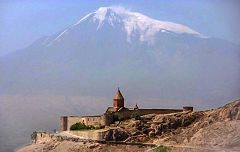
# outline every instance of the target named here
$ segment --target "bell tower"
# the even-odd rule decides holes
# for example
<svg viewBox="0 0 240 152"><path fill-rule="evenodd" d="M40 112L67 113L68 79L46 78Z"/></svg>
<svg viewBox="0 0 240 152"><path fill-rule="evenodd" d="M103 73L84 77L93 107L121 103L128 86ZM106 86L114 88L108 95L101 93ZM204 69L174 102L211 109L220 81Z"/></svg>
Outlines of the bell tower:
<svg viewBox="0 0 240 152"><path fill-rule="evenodd" d="M119 110L120 108L124 108L124 98L119 88L118 89L113 99L113 107L115 112Z"/></svg>

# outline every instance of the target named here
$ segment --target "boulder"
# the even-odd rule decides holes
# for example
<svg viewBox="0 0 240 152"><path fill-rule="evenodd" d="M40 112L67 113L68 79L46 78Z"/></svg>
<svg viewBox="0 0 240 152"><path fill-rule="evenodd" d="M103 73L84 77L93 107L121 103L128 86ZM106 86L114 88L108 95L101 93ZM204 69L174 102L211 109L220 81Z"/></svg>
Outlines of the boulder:
<svg viewBox="0 0 240 152"><path fill-rule="evenodd" d="M163 123L162 126L161 131L163 132L167 132L168 128L168 124L167 123Z"/></svg>
<svg viewBox="0 0 240 152"><path fill-rule="evenodd" d="M187 116L183 118L181 124L181 126L186 127L193 123L195 119L195 117L193 116Z"/></svg>
<svg viewBox="0 0 240 152"><path fill-rule="evenodd" d="M108 130L110 131L107 131L104 137L105 140L108 141L113 141L113 130Z"/></svg>
<svg viewBox="0 0 240 152"><path fill-rule="evenodd" d="M240 109L237 114L235 119L238 120L240 120Z"/></svg>
<svg viewBox="0 0 240 152"><path fill-rule="evenodd" d="M155 136L155 132L154 131L150 131L148 134L149 137L154 137Z"/></svg>
<svg viewBox="0 0 240 152"><path fill-rule="evenodd" d="M156 124L151 124L150 127L151 129L155 129L156 128Z"/></svg>
<svg viewBox="0 0 240 152"><path fill-rule="evenodd" d="M144 123L140 121L136 121L134 125L135 129L139 130L143 130L142 129L144 125Z"/></svg>
<svg viewBox="0 0 240 152"><path fill-rule="evenodd" d="M94 143L87 146L90 150L91 149L95 148L101 145L98 143Z"/></svg>
<svg viewBox="0 0 240 152"><path fill-rule="evenodd" d="M135 131L131 133L132 136L136 136L142 133L139 132L141 131Z"/></svg>
<svg viewBox="0 0 240 152"><path fill-rule="evenodd" d="M161 135L162 130L160 129L162 129L162 125L161 124L157 126L156 125L155 131L154 131L156 135Z"/></svg>
<svg viewBox="0 0 240 152"><path fill-rule="evenodd" d="M112 137L113 135L113 140L116 141L122 141L126 140L129 136L130 135L126 132L122 130L115 129L113 132Z"/></svg>

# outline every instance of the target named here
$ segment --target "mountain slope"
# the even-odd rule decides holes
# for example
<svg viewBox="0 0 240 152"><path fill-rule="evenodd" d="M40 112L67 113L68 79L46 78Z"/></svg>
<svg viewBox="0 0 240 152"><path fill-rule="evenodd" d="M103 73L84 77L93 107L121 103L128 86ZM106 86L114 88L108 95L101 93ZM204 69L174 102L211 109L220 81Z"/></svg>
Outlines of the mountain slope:
<svg viewBox="0 0 240 152"><path fill-rule="evenodd" d="M128 135L128 138L123 139L128 142L143 142L152 143L160 145L167 145L175 147L180 148L179 151L199 151L207 151L212 149L214 151L219 151L223 150L230 151L239 151L240 145L240 100L236 100L222 107L215 109L203 111L189 112L178 113L172 114L152 114L141 116L141 119L136 120L134 119L125 120L118 124L118 133L114 134L120 134L119 136L115 137L112 135L107 138L119 139L123 138L119 132L123 132Z"/></svg>
<svg viewBox="0 0 240 152"><path fill-rule="evenodd" d="M48 46L51 45L57 41L61 41L67 34L71 35L71 32L76 28L77 28L86 22L93 24L97 24L97 26L96 30L100 30L106 24L112 26L110 27L120 28L118 27L120 24L121 30L127 34L127 41L130 42L133 37L137 35L139 40L142 41L153 42L155 35L160 32L165 33L191 34L197 36L203 36L199 33L193 30L186 26L170 22L166 22L153 19L150 18L144 15L137 12L132 12L120 7L102 7L97 10L97 11L88 14L77 22L57 35L53 40L47 43Z"/></svg>
<svg viewBox="0 0 240 152"><path fill-rule="evenodd" d="M224 106L217 109L214 109L202 112L195 112L191 115L198 115L201 113L201 117L188 126L179 130L175 130L175 133L166 135L166 137L162 139L154 141L156 142L160 142L164 140L169 143L174 142L178 144L187 145L195 147L205 147L203 148L211 147L215 148L224 149L234 150L238 151L240 147L240 139L239 141L240 133L239 135L240 129L240 100L236 100Z"/></svg>
<svg viewBox="0 0 240 152"><path fill-rule="evenodd" d="M208 100L215 101L220 100L223 102L230 99L238 97L239 87L237 84L240 82L238 75L240 74L239 54L239 46L223 40L208 38L202 35L186 26L174 23L155 20L136 12L131 12L121 8L113 8L103 7L92 13L90 13L76 23L62 31L51 36L41 38L26 49L5 56L0 59L0 67L2 72L0 93L42 92L74 94L93 95L103 95L107 93L100 88L113 88L118 85L131 90L136 86L143 88L139 93L144 94L148 97L160 98L166 100L173 100L178 99L191 101L194 100ZM153 89L146 89L149 85ZM163 93L159 96L160 89ZM192 97L187 97L190 93Z"/></svg>

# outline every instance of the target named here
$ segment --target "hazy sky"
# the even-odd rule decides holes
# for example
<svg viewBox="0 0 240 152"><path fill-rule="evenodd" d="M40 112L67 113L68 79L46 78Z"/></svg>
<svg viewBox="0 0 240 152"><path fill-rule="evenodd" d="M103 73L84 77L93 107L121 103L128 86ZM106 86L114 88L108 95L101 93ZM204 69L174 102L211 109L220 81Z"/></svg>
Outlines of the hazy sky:
<svg viewBox="0 0 240 152"><path fill-rule="evenodd" d="M88 13L93 11L102 6L122 6L134 11L142 13L156 19L170 21L186 25L199 32L210 37L222 38L238 44L240 44L240 31L238 27L239 14L240 14L239 4L238 0L203 0L199 1L195 0L153 0L149 1L143 0L133 1L129 0L123 1L96 1L80 0L82 1L66 0L20 0L16 1L12 0L0 0L0 56L25 47L29 45L34 41L39 38L46 35L50 35L61 30L70 25L78 21L82 17Z"/></svg>

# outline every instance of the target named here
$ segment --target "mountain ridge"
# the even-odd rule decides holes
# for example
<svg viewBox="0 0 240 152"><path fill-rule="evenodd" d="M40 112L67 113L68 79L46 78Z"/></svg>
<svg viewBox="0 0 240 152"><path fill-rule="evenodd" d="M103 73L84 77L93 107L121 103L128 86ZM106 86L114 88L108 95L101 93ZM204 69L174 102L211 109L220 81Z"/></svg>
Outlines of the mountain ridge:
<svg viewBox="0 0 240 152"><path fill-rule="evenodd" d="M127 41L131 43L131 37L134 32L139 32L140 34L139 40L141 41L145 41L151 43L153 43L154 39L154 36L159 32L173 32L177 34L190 34L204 38L206 38L207 37L199 33L189 28L189 27L171 22L162 21L154 19L137 12L132 12L122 7L100 7L95 11L86 15L82 18L76 23L74 24L62 31L58 35L53 41L48 44L48 47L53 42L58 40L63 36L67 34L74 28L80 24L85 21L90 21L97 22L98 24L96 30L99 30L103 25L104 24L108 24L114 27L116 23L117 24L123 24L124 33L125 32L127 32Z"/></svg>
<svg viewBox="0 0 240 152"><path fill-rule="evenodd" d="M40 39L25 49L10 54L0 58L0 67L3 71L0 92L2 94L12 92L38 92L42 90L50 90L49 92L83 94L88 96L99 91L103 87L112 87L121 84L122 87L129 88L136 85L143 87L140 93L150 97L160 98L168 100L174 96L183 100L207 100L204 98L216 98L210 100L215 101L220 100L225 101L237 97L239 77L239 66L238 62L239 56L239 46L233 44L223 40L199 37L192 34L176 34L164 32L158 32L154 37L155 43L151 44L139 41L140 34L135 33L131 38L131 44L127 40L127 33L123 31L124 24L116 24L114 27L109 24L103 24L99 30L97 30L98 22L89 22L86 20L81 20L81 24L77 24L70 33L66 34L62 40L47 46L50 42L58 37L64 30L56 34ZM192 99L187 99L188 94L192 95ZM95 91L89 86L96 86ZM150 90L144 86L152 86ZM159 94L159 90L166 93ZM203 92L198 96L196 92ZM109 8L102 7L103 11ZM71 28L69 25L65 30ZM81 19L88 19L85 16ZM224 74L221 69L225 70ZM130 87L128 83L132 83ZM184 87L187 83L188 87ZM180 90L177 88L185 88ZM58 87L53 86L58 85Z"/></svg>

